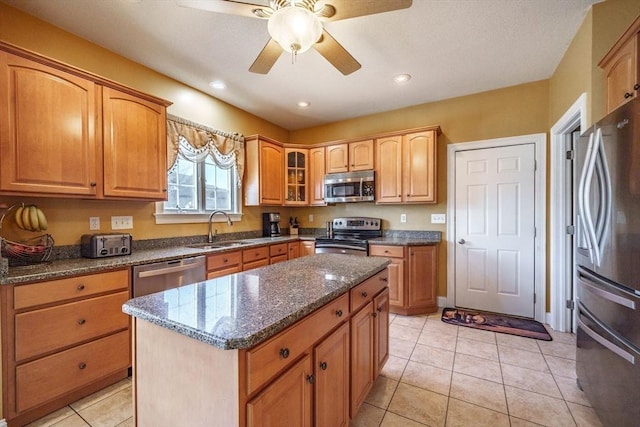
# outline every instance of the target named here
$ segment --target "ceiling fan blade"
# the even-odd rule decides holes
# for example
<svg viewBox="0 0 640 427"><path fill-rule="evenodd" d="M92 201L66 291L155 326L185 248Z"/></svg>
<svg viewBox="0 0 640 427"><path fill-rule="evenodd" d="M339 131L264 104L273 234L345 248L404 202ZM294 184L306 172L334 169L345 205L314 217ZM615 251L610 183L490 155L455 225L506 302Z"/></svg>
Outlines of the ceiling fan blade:
<svg viewBox="0 0 640 427"><path fill-rule="evenodd" d="M361 68L361 64L339 43L325 30L323 30L320 40L312 46L335 67L344 75L348 75L356 71Z"/></svg>
<svg viewBox="0 0 640 427"><path fill-rule="evenodd" d="M325 21L333 21L393 11L408 8L412 5L412 0L319 0L316 6L316 10L321 10L325 6L329 11L332 6L336 14L327 17L331 12L323 15Z"/></svg>
<svg viewBox="0 0 640 427"><path fill-rule="evenodd" d="M267 74L280 56L283 51L279 44L273 39L270 39L258 56L249 69L250 72L261 74Z"/></svg>
<svg viewBox="0 0 640 427"><path fill-rule="evenodd" d="M255 18L260 17L255 11L265 9L264 6L246 3L230 0L175 0L176 4L181 7L203 10L214 12L237 15Z"/></svg>

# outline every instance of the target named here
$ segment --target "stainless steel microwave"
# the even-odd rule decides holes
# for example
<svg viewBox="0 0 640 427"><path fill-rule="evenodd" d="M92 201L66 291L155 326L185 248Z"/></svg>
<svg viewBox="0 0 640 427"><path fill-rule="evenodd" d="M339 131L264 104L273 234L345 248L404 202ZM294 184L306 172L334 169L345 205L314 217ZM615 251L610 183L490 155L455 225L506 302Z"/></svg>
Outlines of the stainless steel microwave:
<svg viewBox="0 0 640 427"><path fill-rule="evenodd" d="M375 179L374 170L364 171L327 174L324 179L325 191L325 201L328 203L354 202L374 201L375 195Z"/></svg>

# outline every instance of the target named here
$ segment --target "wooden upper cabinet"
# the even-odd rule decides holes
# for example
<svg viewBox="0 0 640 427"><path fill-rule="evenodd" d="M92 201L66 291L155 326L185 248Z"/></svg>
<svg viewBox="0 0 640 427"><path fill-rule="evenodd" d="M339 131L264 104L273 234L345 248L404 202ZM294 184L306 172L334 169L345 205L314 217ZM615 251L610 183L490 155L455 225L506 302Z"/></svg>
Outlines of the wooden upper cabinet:
<svg viewBox="0 0 640 427"><path fill-rule="evenodd" d="M634 23L626 31L602 60L599 65L604 71L606 94L606 112L609 113L632 99L638 96L640 89L640 68L639 64L640 58L640 17L638 17Z"/></svg>
<svg viewBox="0 0 640 427"><path fill-rule="evenodd" d="M103 89L104 149L104 195L108 197L137 198L157 200L165 200L167 192L166 127L166 107L123 92L106 87Z"/></svg>
<svg viewBox="0 0 640 427"><path fill-rule="evenodd" d="M284 201L284 178L283 180L284 151L283 147L277 142L261 136L256 135L245 138L245 150L246 158L244 187L245 185L245 205L249 206L268 205L283 205Z"/></svg>
<svg viewBox="0 0 640 427"><path fill-rule="evenodd" d="M326 147L326 173L333 173L366 170L370 170L374 168L374 144L372 139L361 141L332 145Z"/></svg>
<svg viewBox="0 0 640 427"><path fill-rule="evenodd" d="M437 129L412 133L387 136L376 139L376 203L435 203L437 186L436 180L437 140Z"/></svg>
<svg viewBox="0 0 640 427"><path fill-rule="evenodd" d="M95 196L97 191L98 160L97 119L100 110L97 106L100 87L93 82L51 67L0 50L0 158L2 163L0 169L0 189L5 193L27 193L47 195L68 194L83 196Z"/></svg>
<svg viewBox="0 0 640 427"><path fill-rule="evenodd" d="M309 181L308 166L309 150L302 148L284 148L284 166L285 182L284 205L308 205Z"/></svg>
<svg viewBox="0 0 640 427"><path fill-rule="evenodd" d="M309 149L309 158L308 162L309 166L308 174L309 178L309 205L326 205L324 198L324 186L325 164L325 147L320 147L318 148L313 148Z"/></svg>

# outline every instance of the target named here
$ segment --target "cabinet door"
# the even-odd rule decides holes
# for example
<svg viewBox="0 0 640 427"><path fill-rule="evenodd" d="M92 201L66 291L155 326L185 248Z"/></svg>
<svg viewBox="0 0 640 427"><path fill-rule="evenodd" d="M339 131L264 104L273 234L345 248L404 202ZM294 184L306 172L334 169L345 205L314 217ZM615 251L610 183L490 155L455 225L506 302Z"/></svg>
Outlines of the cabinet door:
<svg viewBox="0 0 640 427"><path fill-rule="evenodd" d="M349 426L349 324L345 323L315 348L314 353L316 386L315 393L315 427L322 427Z"/></svg>
<svg viewBox="0 0 640 427"><path fill-rule="evenodd" d="M324 198L324 186L325 164L325 149L324 147L309 149L309 205L326 205Z"/></svg>
<svg viewBox="0 0 640 427"><path fill-rule="evenodd" d="M4 52L0 52L0 157L0 190L7 192L93 196L97 194L97 170L99 135L96 120L99 110L97 106L99 87L92 82L44 65Z"/></svg>
<svg viewBox="0 0 640 427"><path fill-rule="evenodd" d="M380 373L388 358L389 352L389 298L390 292L388 288L384 290L374 298L374 339L375 343L374 356L374 381Z"/></svg>
<svg viewBox="0 0 640 427"><path fill-rule="evenodd" d="M606 111L609 113L637 96L637 90L633 87L640 82L638 64L638 41L639 35L635 35L629 39L607 63L604 68L606 91Z"/></svg>
<svg viewBox="0 0 640 427"><path fill-rule="evenodd" d="M294 259L300 257L300 246L299 242L290 242L292 243L288 243L288 258L289 260Z"/></svg>
<svg viewBox="0 0 640 427"><path fill-rule="evenodd" d="M299 242L300 246L300 252L301 256L311 255L315 254L315 242L311 241L301 241Z"/></svg>
<svg viewBox="0 0 640 427"><path fill-rule="evenodd" d="M402 136L397 135L376 140L376 203L401 203L403 199L402 194Z"/></svg>
<svg viewBox="0 0 640 427"><path fill-rule="evenodd" d="M103 108L104 120L103 124L104 164L104 197L136 198L150 200L166 200L167 178L167 168L166 111L165 107L126 93L105 87L103 91Z"/></svg>
<svg viewBox="0 0 640 427"><path fill-rule="evenodd" d="M260 177L259 181L260 191L260 204L271 205L282 205L284 201L283 172L283 148L275 144L260 140Z"/></svg>
<svg viewBox="0 0 640 427"><path fill-rule="evenodd" d="M308 150L302 149L285 148L284 153L285 164L284 165L285 181L284 205L308 205L309 182L308 177Z"/></svg>
<svg viewBox="0 0 640 427"><path fill-rule="evenodd" d="M403 183L402 187L405 202L424 202L436 203L436 142L435 131L427 131L412 134L408 134L403 137Z"/></svg>
<svg viewBox="0 0 640 427"><path fill-rule="evenodd" d="M350 321L351 343L351 396L350 415L353 419L372 387L374 378L374 337L373 312L373 301L370 301L352 317Z"/></svg>
<svg viewBox="0 0 640 427"><path fill-rule="evenodd" d="M374 170L374 144L373 140L367 140L350 143L349 146L349 171Z"/></svg>
<svg viewBox="0 0 640 427"><path fill-rule="evenodd" d="M404 299L405 260L398 258L390 258L391 264L388 265L389 279L389 303L391 306L402 307L405 305Z"/></svg>
<svg viewBox="0 0 640 427"><path fill-rule="evenodd" d="M313 386L309 380L313 372L310 354L305 357L280 376L256 397L247 404L247 427L270 426L289 426L312 427L312 404Z"/></svg>
<svg viewBox="0 0 640 427"><path fill-rule="evenodd" d="M326 173L348 172L349 168L348 159L349 153L349 149L348 144L337 144L339 145L326 146Z"/></svg>
<svg viewBox="0 0 640 427"><path fill-rule="evenodd" d="M437 246L410 246L409 251L408 295L407 300L409 314L417 314L410 310L418 309L422 309L421 313L423 313L437 310L436 292L437 284Z"/></svg>

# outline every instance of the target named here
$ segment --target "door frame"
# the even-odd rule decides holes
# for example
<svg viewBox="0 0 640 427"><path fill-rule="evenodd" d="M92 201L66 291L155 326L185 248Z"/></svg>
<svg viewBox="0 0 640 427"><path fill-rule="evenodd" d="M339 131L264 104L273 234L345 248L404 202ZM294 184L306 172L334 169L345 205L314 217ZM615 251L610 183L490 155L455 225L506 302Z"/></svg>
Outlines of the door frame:
<svg viewBox="0 0 640 427"><path fill-rule="evenodd" d="M455 306L455 213L455 171L456 166L455 157L457 152L478 149L496 148L500 147L533 143L535 148L536 173L534 178L535 186L535 220L536 234L534 240L535 250L534 281L534 289L535 295L534 312L535 320L545 322L546 290L545 284L546 264L546 141L546 133L535 134L451 144L447 148L447 217L451 220L447 221L447 233L446 237L447 247L447 306L451 307Z"/></svg>
<svg viewBox="0 0 640 427"><path fill-rule="evenodd" d="M567 171L564 143L566 136L571 137L571 132L579 126L582 133L586 130L587 112L587 93L582 93L569 109L564 114L550 129L550 168L550 243L549 260L566 259L567 253L570 249L566 243L565 222L564 215L568 196L565 192L564 182ZM561 332L572 332L570 327L571 321L566 304L568 298L573 299L573 295L567 295L570 291L564 279L569 271L574 275L574 265L568 266L563 263L549 262L550 298L550 314L549 325L555 330Z"/></svg>

